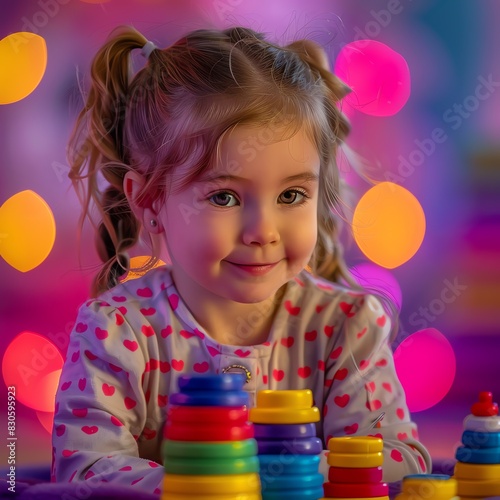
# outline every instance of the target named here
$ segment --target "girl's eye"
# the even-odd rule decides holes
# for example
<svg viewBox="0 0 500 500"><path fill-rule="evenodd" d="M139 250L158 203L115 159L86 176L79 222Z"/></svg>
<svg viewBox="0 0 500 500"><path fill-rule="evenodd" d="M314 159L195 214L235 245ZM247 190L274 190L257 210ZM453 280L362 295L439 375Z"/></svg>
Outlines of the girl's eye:
<svg viewBox="0 0 500 500"><path fill-rule="evenodd" d="M228 207L234 206L238 204L236 197L232 194L228 192L220 192L213 195L208 200L215 205L219 206Z"/></svg>
<svg viewBox="0 0 500 500"><path fill-rule="evenodd" d="M308 197L305 191L300 190L296 189L291 189L282 193L279 197L279 201L284 204L294 204L301 203L304 199Z"/></svg>

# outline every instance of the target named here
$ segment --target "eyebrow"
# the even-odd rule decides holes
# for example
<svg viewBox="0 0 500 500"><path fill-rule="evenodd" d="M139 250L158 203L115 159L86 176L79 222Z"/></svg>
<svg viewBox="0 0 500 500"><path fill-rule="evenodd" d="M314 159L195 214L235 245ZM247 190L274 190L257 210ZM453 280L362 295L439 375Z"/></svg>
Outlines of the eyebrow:
<svg viewBox="0 0 500 500"><path fill-rule="evenodd" d="M233 175L225 174L220 174L214 173L213 175L209 174L200 178L200 182L232 181L247 183L251 181L250 179ZM286 177L280 182L284 184L295 181L317 182L319 179L319 175L315 173L310 171L306 171Z"/></svg>

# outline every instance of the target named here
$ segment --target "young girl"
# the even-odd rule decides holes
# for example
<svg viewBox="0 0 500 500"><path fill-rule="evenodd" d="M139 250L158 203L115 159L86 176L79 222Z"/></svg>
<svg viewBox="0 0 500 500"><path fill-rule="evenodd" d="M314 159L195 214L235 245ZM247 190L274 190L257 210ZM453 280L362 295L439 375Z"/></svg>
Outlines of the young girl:
<svg viewBox="0 0 500 500"><path fill-rule="evenodd" d="M76 183L87 182L81 192L87 216L91 201L100 212L97 247L104 264L94 283L93 298L79 309L57 395L53 436L53 477L59 481L107 481L159 493L164 475L161 457L162 432L169 396L176 391L180 374L245 372L251 405L259 389L311 389L323 415L317 431L325 446L330 436L371 434L384 437L384 480L391 481L430 469L430 456L417 438L395 370L389 342L390 320L377 298L336 284L347 275L337 239L338 230L334 212L339 206L339 179L334 155L347 134L347 124L337 105L348 89L329 71L325 53L313 41L297 41L283 48L272 44L250 29L195 30L166 49L159 49L132 28L120 28L99 51L92 64L92 86L70 144L71 177ZM154 268L138 279L119 282L130 267L126 251L137 242L141 229L150 236L155 257L164 243L171 265ZM134 77L130 74L131 52L141 48L148 62ZM100 173L108 183L102 194L98 189ZM322 471L327 474L327 462L323 456Z"/></svg>

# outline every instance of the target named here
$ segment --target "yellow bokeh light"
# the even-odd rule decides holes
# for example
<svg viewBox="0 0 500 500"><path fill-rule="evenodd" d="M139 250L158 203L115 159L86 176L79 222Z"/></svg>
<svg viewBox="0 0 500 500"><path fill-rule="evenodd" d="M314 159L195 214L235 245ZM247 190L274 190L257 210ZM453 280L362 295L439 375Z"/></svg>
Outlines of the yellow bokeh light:
<svg viewBox="0 0 500 500"><path fill-rule="evenodd" d="M28 32L17 32L6 37L0 41L0 65L2 69L0 80L0 104L9 104L22 100L35 90L43 77L47 63L47 49L45 41L42 37L36 34Z"/></svg>
<svg viewBox="0 0 500 500"><path fill-rule="evenodd" d="M406 262L417 252L424 238L426 224L424 212L419 202L412 193L399 185L389 182L382 182L366 192L359 202L355 210L353 220L353 232L355 240L360 249L368 259L381 266L390 269L397 267Z"/></svg>
<svg viewBox="0 0 500 500"><path fill-rule="evenodd" d="M37 194L29 189L16 194L6 201L0 208L0 255L8 263L16 269L22 272L26 272L32 270L44 261L52 249L55 240L56 228L54 218L51 210L47 203Z"/></svg>
<svg viewBox="0 0 500 500"><path fill-rule="evenodd" d="M130 268L132 269L121 281L122 283L130 280L138 278L147 273L151 269L165 265L166 264L162 260L158 260L155 265L145 271L140 272L138 271L134 271L134 269L139 269L147 265L151 258L152 257L146 256L138 256L130 258Z"/></svg>

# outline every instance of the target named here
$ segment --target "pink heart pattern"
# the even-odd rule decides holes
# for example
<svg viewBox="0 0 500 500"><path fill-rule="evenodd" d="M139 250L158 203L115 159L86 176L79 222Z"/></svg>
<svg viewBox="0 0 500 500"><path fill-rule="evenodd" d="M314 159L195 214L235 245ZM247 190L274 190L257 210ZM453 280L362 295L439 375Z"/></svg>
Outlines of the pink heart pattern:
<svg viewBox="0 0 500 500"><path fill-rule="evenodd" d="M298 281L293 294L284 297L279 315L285 326L271 330L268 340L256 347L266 353L266 364L262 365L255 346L243 345L229 348L218 344L215 338L197 328L192 319L186 317L186 307L180 307L180 298L166 282L152 286L138 280L134 296L130 296L130 283L127 293L117 292L105 300L89 300L89 308L112 307L104 312L108 319L97 324L84 319L75 321L74 338L76 342L67 356L72 364L71 380L61 381L60 394L80 395L81 407L72 409L73 421L71 426L60 422L54 427L54 439L62 441L55 449L56 456L70 456L78 451L63 443L73 432L85 434L79 440L105 439L107 431L131 425L125 411L141 412L155 408L165 414L169 401L169 385L181 373L209 373L215 360L214 372L219 373L226 365L220 365L216 356L229 358L246 358L256 365L251 368L256 384L262 388L286 388L292 386L310 386L315 392L315 399L325 396L318 404L326 421L338 422L342 418L341 430L346 435L358 435L382 410L389 414L381 425L399 418L401 430L397 436L403 447L409 436L419 439L416 431L408 421L407 410L397 391L393 391L393 365L390 350L382 348L376 354L370 350L372 344L378 346L391 318L380 307L363 308L364 296L358 293L338 295L336 286L320 282L316 283L316 289L311 292L310 278ZM122 408L119 416L109 415L107 424L91 420L96 413L94 403L84 407L82 403L89 394L91 388L95 390L99 403ZM147 427L131 432L135 440L156 441L159 437L157 428ZM143 397L138 397L138 392L123 390L131 384L142 383ZM397 449L390 452L390 457L395 464L404 461L403 454ZM92 371L97 368L109 371L110 377L95 379ZM359 369L368 380L359 379L357 386L351 383L351 375L359 375ZM199 347L195 358L188 356L195 344ZM136 474L129 479L136 484L144 479ZM417 455L421 469L425 472L425 461ZM334 434L331 428L325 427L324 435ZM355 356L349 356L343 347L353 350ZM133 467L125 466L121 471L134 471ZM154 462L149 462L151 468L160 466ZM87 471L86 478L93 477L93 472ZM56 415L60 405L56 401ZM86 368L78 372L80 365Z"/></svg>

